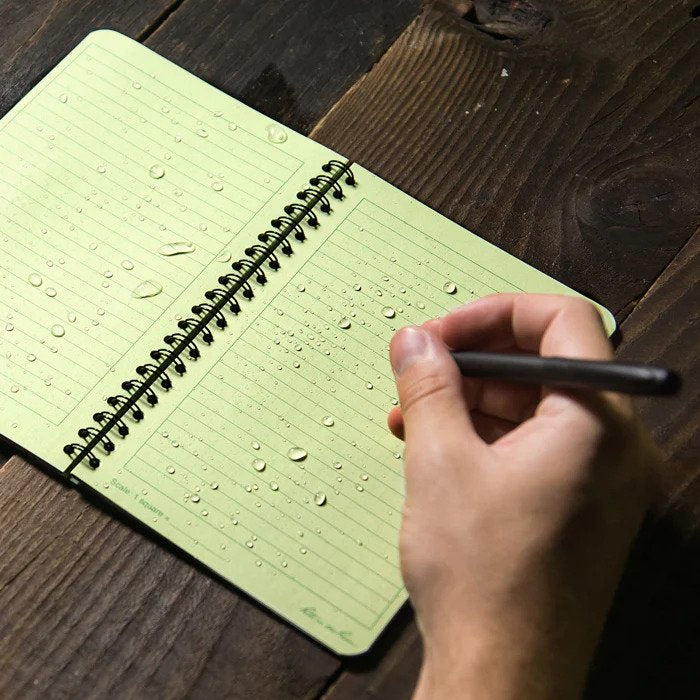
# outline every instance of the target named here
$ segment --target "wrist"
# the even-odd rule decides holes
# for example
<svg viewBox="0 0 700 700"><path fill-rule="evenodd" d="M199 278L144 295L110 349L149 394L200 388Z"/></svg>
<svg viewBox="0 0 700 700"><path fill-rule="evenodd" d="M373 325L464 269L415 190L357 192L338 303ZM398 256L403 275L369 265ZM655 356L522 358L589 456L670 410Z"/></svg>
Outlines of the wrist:
<svg viewBox="0 0 700 700"><path fill-rule="evenodd" d="M552 635L539 635L531 628L511 629L509 634L500 626L481 626L468 631L466 624L457 634L445 630L438 636L424 637L423 663L413 700L436 700L457 698L487 700L537 700L555 698L562 700L579 697L584 687L589 655L566 649L566 644L556 648L551 643Z"/></svg>

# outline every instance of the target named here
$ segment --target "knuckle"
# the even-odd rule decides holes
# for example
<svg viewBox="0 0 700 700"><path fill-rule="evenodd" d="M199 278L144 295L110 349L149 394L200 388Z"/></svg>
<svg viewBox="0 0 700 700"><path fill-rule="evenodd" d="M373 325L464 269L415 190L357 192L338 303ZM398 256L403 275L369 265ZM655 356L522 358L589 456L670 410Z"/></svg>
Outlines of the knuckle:
<svg viewBox="0 0 700 700"><path fill-rule="evenodd" d="M437 371L431 371L415 379L406 385L403 389L401 399L402 411L410 411L415 405L423 402L427 399L438 400L449 397L453 391L453 388L449 378Z"/></svg>

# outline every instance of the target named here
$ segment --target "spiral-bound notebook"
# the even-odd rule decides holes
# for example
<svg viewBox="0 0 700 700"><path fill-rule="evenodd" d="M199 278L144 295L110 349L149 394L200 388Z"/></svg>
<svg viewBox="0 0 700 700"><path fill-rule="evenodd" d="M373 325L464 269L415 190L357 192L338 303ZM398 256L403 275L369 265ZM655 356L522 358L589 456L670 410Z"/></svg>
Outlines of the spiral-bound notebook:
<svg viewBox="0 0 700 700"><path fill-rule="evenodd" d="M385 415L397 401L386 345L396 328L421 322L477 297L503 291L575 293L468 232L343 157L261 115L121 34L93 32L0 121L0 202L3 220L0 241L0 430L6 438L81 486L95 491L339 654L357 654L368 648L406 598L399 571L397 541L403 486L401 445L385 428Z"/></svg>

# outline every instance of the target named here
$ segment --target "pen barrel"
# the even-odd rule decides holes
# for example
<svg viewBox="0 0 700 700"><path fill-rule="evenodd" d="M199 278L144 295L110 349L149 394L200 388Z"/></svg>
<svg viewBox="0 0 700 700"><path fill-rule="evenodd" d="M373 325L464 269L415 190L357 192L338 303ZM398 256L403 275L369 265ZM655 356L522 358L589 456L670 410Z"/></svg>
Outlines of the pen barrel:
<svg viewBox="0 0 700 700"><path fill-rule="evenodd" d="M630 394L665 395L676 393L680 386L680 377L670 370L660 367L601 361L581 360L566 358L462 351L451 353L464 376L491 378L512 382L533 383L566 388L580 388L612 391Z"/></svg>

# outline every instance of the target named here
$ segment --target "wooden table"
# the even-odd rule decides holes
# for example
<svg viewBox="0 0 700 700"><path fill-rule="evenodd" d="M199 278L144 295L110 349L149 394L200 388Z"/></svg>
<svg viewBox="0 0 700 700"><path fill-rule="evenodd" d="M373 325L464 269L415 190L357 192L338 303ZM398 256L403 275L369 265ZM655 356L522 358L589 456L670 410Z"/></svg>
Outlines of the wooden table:
<svg viewBox="0 0 700 700"><path fill-rule="evenodd" d="M457 0L420 4L419 0L151 0L147 3L87 0L0 3L0 114L4 112L89 31L104 26L126 33L231 94L354 159L442 213L613 309L621 326L621 357L669 364L687 373L685 391L672 401L639 401L639 409L667 455L654 508L634 549L592 671L588 692L590 698L673 698L698 696L700 663L700 506L698 352L700 217L697 134L700 7L695 0ZM341 660L273 617L255 603L13 455L0 469L0 697L58 697L409 698L420 660L420 642L408 608L404 609L372 652L359 659Z"/></svg>

